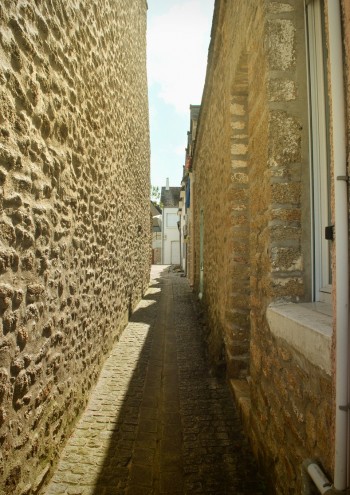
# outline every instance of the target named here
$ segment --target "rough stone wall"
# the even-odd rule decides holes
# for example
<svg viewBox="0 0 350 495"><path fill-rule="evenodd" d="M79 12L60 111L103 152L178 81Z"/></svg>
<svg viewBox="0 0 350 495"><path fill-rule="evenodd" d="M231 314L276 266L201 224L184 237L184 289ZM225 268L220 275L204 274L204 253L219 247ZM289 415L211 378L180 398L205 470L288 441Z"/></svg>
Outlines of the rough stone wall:
<svg viewBox="0 0 350 495"><path fill-rule="evenodd" d="M256 284L254 297L260 304L262 290L268 284L256 276L261 272L260 264L265 266L264 277L269 277L270 260L266 248L268 235L267 218L270 193L269 172L266 168L268 143L267 134L269 125L267 103L266 58L261 41L264 37L265 17L264 2L257 6L252 2L217 2L214 20L214 35L210 55L206 86L202 107L194 160L196 217L198 225L199 209L204 209L204 287L205 301L212 330L210 338L213 342L212 350L218 362L223 356L222 344L225 345L226 362L229 367L229 376L242 378L247 375L249 363L251 291L251 285ZM197 241L196 257L198 263L199 249ZM247 33L255 32L255 37L247 37Z"/></svg>
<svg viewBox="0 0 350 495"><path fill-rule="evenodd" d="M161 248L154 248L153 251L153 264L159 265L160 263L161 265Z"/></svg>
<svg viewBox="0 0 350 495"><path fill-rule="evenodd" d="M199 255L199 233L198 229L200 210L203 209L204 229L204 301L210 326L209 342L214 362L219 366L224 363L225 353L230 354L233 346L239 347L239 356L234 358L228 357L229 364L239 374L245 374L247 369L246 360L249 344L249 338L247 326L249 309L242 309L248 297L244 294L249 278L247 272L247 240L249 236L246 226L248 212L246 207L247 195L246 156L247 151L246 134L246 104L240 100L246 100L244 81L246 69L244 59L240 55L244 41L240 29L233 41L231 32L232 26L228 21L230 14L234 18L237 14L238 2L217 2L214 19L217 36L216 42L212 47L209 64L213 69L207 73L206 89L201 109L200 120L195 148L194 169L194 222L196 243L194 256L195 276L195 290L198 291ZM233 43L238 57L228 58L226 49L229 43ZM246 5L247 24L252 21L249 2ZM234 128L233 118L235 113L239 114L240 125ZM240 288L236 285L239 275L243 271L247 281L239 280ZM240 81L242 88L231 88L235 79ZM241 300L236 306L232 304L232 298L237 295ZM238 337L232 343L233 334ZM233 223L232 215L238 221Z"/></svg>
<svg viewBox="0 0 350 495"><path fill-rule="evenodd" d="M0 8L0 284L0 492L5 495L33 494L37 492L87 399L88 392L98 375L103 359L124 327L129 313L148 285L150 257L149 202L149 132L145 54L146 0L60 0L41 2L33 0L2 0Z"/></svg>
<svg viewBox="0 0 350 495"><path fill-rule="evenodd" d="M308 145L307 86L303 1L251 1L227 2L219 0L216 3L206 83L202 103L194 158L195 289L199 288L200 226L200 210L204 216L204 283L203 306L207 312L209 332L208 340L214 363L221 364L225 360L229 379L233 378L241 382L249 375L250 402L243 418L255 452L271 479L271 493L286 494L301 493L301 462L308 457L317 457L329 472L332 462L330 450L327 446L329 430L332 426L331 378L278 338L273 336L266 320L266 308L271 301L308 301L310 297L310 197Z"/></svg>

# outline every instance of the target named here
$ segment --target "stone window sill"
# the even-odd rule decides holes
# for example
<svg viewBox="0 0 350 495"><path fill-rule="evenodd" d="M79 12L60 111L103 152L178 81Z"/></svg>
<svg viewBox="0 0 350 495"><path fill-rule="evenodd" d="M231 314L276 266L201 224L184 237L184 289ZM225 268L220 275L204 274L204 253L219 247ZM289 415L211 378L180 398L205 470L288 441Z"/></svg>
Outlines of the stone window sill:
<svg viewBox="0 0 350 495"><path fill-rule="evenodd" d="M269 306L266 313L271 332L276 336L284 340L291 346L305 357L309 361L323 370L329 375L331 375L331 350L332 328L332 317L330 305L323 303L313 303L303 304L286 303L282 304L273 304Z"/></svg>

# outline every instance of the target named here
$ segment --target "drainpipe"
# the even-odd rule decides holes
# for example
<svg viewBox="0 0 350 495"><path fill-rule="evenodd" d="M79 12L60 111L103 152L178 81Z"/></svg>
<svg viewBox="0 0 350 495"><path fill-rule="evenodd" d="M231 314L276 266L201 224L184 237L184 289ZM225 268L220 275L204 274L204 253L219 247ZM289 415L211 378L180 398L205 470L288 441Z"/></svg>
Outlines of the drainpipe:
<svg viewBox="0 0 350 495"><path fill-rule="evenodd" d="M335 244L336 318L336 387L335 450L334 489L341 491L347 488L348 457L347 453L348 441L348 416L349 408L348 385L349 361L349 296L348 229L348 179L346 161L346 137L344 104L345 100L344 91L343 57L340 0L328 0L328 18L331 91L332 113L332 128L334 171L334 185L335 205L334 209L335 225Z"/></svg>
<svg viewBox="0 0 350 495"><path fill-rule="evenodd" d="M321 494L333 495L334 491L332 487L332 484L324 474L318 464L314 460L308 459L303 462L302 469L302 495L310 495L314 493L314 489L313 485L310 480L310 477L313 482L318 489Z"/></svg>

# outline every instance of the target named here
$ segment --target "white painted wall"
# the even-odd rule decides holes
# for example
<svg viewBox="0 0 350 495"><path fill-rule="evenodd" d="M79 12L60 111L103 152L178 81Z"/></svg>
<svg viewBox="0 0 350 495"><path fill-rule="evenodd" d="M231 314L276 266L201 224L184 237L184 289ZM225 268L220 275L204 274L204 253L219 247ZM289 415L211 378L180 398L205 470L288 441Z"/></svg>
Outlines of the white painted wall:
<svg viewBox="0 0 350 495"><path fill-rule="evenodd" d="M181 267L185 272L186 270L186 252L187 246L185 242L184 235L184 230L186 223L186 208L185 191L181 191L180 195L180 199L179 208L181 208L181 212L179 215L179 219L181 222L181 248L180 252L181 256Z"/></svg>
<svg viewBox="0 0 350 495"><path fill-rule="evenodd" d="M177 212L178 212L178 208L176 207L174 208L163 208L163 219L162 223L163 229L163 238L162 261L163 264L180 264L180 254L179 237L179 233L177 223L179 219Z"/></svg>

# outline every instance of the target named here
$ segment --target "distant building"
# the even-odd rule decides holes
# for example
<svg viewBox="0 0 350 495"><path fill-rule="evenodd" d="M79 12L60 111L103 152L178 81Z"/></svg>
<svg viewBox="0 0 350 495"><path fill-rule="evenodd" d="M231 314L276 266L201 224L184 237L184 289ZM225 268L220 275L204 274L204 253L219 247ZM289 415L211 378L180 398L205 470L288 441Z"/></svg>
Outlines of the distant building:
<svg viewBox="0 0 350 495"><path fill-rule="evenodd" d="M200 105L190 105L190 129L187 134L187 147L185 151L185 164L183 168L182 188L181 188L179 209L178 211L180 222L180 244L181 266L189 280L190 284L193 285L194 277L193 264L192 262L194 249L193 236L193 210L191 200L193 196L193 185L192 162L198 119L199 117Z"/></svg>
<svg viewBox="0 0 350 495"><path fill-rule="evenodd" d="M161 202L163 210L162 223L163 232L162 241L162 264L180 265L180 241L178 225L178 212L181 187L169 187L169 179L167 179L165 187L162 187L161 194Z"/></svg>
<svg viewBox="0 0 350 495"><path fill-rule="evenodd" d="M162 260L161 258L162 234L162 210L160 206L151 201L151 206L152 228L152 264L161 264Z"/></svg>

